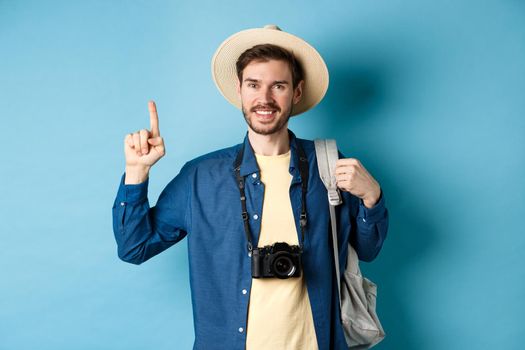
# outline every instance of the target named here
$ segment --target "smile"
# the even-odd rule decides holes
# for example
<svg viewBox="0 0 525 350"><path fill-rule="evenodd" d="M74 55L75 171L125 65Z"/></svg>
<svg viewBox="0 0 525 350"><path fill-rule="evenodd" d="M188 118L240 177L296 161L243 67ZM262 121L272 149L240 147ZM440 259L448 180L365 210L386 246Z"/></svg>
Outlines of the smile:
<svg viewBox="0 0 525 350"><path fill-rule="evenodd" d="M276 112L275 110L256 110L255 113L259 119L267 120L271 119L275 116Z"/></svg>
<svg viewBox="0 0 525 350"><path fill-rule="evenodd" d="M269 115L275 112L273 111L265 111L260 110L256 111L257 114L264 115Z"/></svg>
<svg viewBox="0 0 525 350"><path fill-rule="evenodd" d="M265 111L259 110L254 112L256 113L256 114L260 116L267 117L273 116L272 115L276 112L274 111Z"/></svg>

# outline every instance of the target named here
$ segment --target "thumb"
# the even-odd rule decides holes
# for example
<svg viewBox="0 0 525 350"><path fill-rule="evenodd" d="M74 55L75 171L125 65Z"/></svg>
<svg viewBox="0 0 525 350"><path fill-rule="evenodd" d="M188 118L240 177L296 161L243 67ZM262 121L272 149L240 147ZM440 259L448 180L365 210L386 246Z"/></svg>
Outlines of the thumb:
<svg viewBox="0 0 525 350"><path fill-rule="evenodd" d="M156 137L148 139L148 143L152 145L156 151L160 156L161 157L165 155L165 150L164 143L162 137L158 136L159 137Z"/></svg>
<svg viewBox="0 0 525 350"><path fill-rule="evenodd" d="M147 140L150 145L154 146L158 146L163 144L163 140L162 137L159 136L157 137L150 138Z"/></svg>

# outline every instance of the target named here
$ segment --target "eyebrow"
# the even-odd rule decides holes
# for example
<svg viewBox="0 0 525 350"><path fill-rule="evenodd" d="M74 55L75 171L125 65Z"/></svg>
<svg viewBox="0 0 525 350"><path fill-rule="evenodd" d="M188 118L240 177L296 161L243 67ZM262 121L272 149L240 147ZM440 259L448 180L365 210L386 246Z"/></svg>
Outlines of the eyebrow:
<svg viewBox="0 0 525 350"><path fill-rule="evenodd" d="M274 81L271 85L281 84L285 85L289 84L289 82L284 80L276 80L278 81ZM244 79L244 82L251 82L258 83L262 81L260 80L251 78L248 78Z"/></svg>

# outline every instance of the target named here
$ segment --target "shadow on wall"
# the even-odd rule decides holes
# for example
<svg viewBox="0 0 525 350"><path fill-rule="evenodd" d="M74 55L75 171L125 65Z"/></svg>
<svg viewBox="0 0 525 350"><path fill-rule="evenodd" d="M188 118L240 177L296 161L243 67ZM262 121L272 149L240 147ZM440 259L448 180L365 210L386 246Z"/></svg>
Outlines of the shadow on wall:
<svg viewBox="0 0 525 350"><path fill-rule="evenodd" d="M389 74L385 71L379 71L380 67L368 66L363 66L358 67L354 66L338 67L331 67L330 72L330 86L323 105L327 110L327 114L330 118L328 125L334 125L341 126L340 130L344 130L344 132L355 131L355 123L370 121L371 118L380 117L376 112L384 107L387 102L387 85L386 76Z"/></svg>
<svg viewBox="0 0 525 350"><path fill-rule="evenodd" d="M424 199L418 196L417 192L411 192L402 179L392 178L393 171L381 164L390 164L381 150L381 141L377 141L377 124L393 114L388 112L394 102L391 91L401 87L395 86L385 65L368 65L331 67L331 75L330 90L323 103L321 113L327 120L321 127L330 128L329 137L336 137L340 150L353 150L351 155L345 154L346 157L362 158L363 163L380 182L384 190L390 217L389 232L382 251L376 260L370 264L361 263L364 273L369 275L378 285L378 313L388 336L376 349L389 349L420 350L425 332L413 313L413 308L408 302L414 295L410 288L418 282L413 279L412 267L430 254L430 247L435 243L436 233L422 210L425 206Z"/></svg>

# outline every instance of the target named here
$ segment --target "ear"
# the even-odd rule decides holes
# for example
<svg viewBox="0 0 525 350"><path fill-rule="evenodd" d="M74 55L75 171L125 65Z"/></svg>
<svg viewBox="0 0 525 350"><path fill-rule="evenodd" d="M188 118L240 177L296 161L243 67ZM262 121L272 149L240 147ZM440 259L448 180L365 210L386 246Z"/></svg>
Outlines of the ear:
<svg viewBox="0 0 525 350"><path fill-rule="evenodd" d="M241 96L241 86L240 81L238 78L236 81L236 91L239 98L240 100Z"/></svg>
<svg viewBox="0 0 525 350"><path fill-rule="evenodd" d="M304 80L301 80L298 84L296 88L294 89L293 100L293 105L298 104L302 97L303 88L304 84Z"/></svg>

